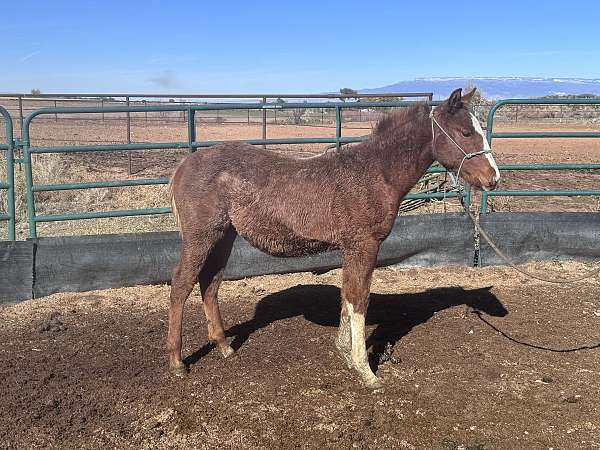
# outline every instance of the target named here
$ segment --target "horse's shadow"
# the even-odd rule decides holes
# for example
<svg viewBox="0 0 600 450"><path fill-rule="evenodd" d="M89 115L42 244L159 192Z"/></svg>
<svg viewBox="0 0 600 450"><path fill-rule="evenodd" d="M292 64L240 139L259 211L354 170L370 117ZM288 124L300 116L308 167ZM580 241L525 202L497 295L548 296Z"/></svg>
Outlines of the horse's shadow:
<svg viewBox="0 0 600 450"><path fill-rule="evenodd" d="M370 366L375 370L388 345L393 346L414 327L428 321L435 313L455 306L464 305L482 313L498 317L506 316L508 311L491 291L489 287L469 290L457 287L431 289L423 292L402 294L371 294L369 307L366 318L366 325L377 325L367 340L367 347L370 351ZM257 303L253 318L243 323L234 326L227 330L226 335L233 338L231 345L237 351L253 333L277 321L302 315L308 321L323 326L335 327L339 326L340 302L340 289L331 285L299 285L264 297ZM194 364L212 349L212 345L205 345L185 360L186 364Z"/></svg>

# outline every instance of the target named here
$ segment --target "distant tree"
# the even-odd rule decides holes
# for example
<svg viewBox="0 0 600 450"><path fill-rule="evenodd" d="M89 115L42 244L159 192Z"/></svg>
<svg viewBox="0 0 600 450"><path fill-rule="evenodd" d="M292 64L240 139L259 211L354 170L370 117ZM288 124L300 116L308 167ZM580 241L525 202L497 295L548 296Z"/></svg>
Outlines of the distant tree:
<svg viewBox="0 0 600 450"><path fill-rule="evenodd" d="M356 95L358 94L356 90L349 88L341 88L340 90L340 94L345 95Z"/></svg>
<svg viewBox="0 0 600 450"><path fill-rule="evenodd" d="M283 98L279 97L278 99L277 97L276 103L281 104L286 103L286 102Z"/></svg>
<svg viewBox="0 0 600 450"><path fill-rule="evenodd" d="M348 95L355 96L356 99L358 99L358 93L356 90L349 88L341 88L340 91L339 91L341 95ZM342 101L345 101L345 98L341 98Z"/></svg>
<svg viewBox="0 0 600 450"><path fill-rule="evenodd" d="M289 116L292 123L296 125L302 124L304 121L307 110L306 108L298 108L296 109L291 109L290 112L290 116ZM307 103L306 99L303 103Z"/></svg>
<svg viewBox="0 0 600 450"><path fill-rule="evenodd" d="M32 95L39 95L41 94L41 90L36 88L35 89L31 89L31 91L30 91Z"/></svg>

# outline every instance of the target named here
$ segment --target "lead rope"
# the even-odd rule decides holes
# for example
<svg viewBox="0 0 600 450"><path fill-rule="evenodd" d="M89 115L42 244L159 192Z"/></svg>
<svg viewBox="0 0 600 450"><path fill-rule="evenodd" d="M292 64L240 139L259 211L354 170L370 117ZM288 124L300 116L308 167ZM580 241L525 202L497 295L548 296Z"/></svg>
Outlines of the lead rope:
<svg viewBox="0 0 600 450"><path fill-rule="evenodd" d="M505 253L501 251L489 236L485 230L483 230L479 223L479 212L476 217L463 202L463 208L468 215L479 233L490 246L506 263L509 266L525 276L541 281L556 284L569 284L584 280L595 276L600 273L600 267L587 272L580 276L573 278L565 278L557 277L554 279L546 278L529 272L517 266ZM462 187L458 179L463 164L466 159L470 159L481 154L491 153L491 150L485 150L469 153L465 152L440 125L435 118L433 114L434 109L433 106L430 113L432 132L432 146L435 146L435 140L434 123L464 155L456 175L456 181L453 177L453 182L462 194Z"/></svg>

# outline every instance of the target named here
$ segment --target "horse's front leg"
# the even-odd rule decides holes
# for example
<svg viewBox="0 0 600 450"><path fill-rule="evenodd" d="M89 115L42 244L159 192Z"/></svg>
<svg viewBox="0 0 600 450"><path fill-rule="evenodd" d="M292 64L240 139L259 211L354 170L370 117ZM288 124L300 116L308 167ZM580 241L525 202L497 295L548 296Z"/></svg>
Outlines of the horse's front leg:
<svg viewBox="0 0 600 450"><path fill-rule="evenodd" d="M336 345L348 365L356 370L367 387L373 389L382 388L382 384L372 371L368 362L365 339L365 317L369 301L369 294L372 275L376 262L379 246L378 240L351 247L344 250L343 281L341 295L342 307L339 330Z"/></svg>

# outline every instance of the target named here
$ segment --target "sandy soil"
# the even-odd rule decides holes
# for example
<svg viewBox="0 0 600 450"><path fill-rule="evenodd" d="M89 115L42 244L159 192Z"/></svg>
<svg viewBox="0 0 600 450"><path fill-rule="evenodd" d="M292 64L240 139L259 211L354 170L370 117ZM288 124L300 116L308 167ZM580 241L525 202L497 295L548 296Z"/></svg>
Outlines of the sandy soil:
<svg viewBox="0 0 600 450"><path fill-rule="evenodd" d="M334 354L333 342L339 315L339 270L322 275L302 274L263 277L224 283L221 293L222 310L237 356L224 361L206 341L206 330L198 296L188 301L183 350L191 369L187 379L171 379L166 372L165 350L167 286L138 287L74 294L59 294L0 308L0 424L0 448L400 448L463 449L554 448L583 449L600 448L599 374L600 278L569 286L552 286L529 281L504 268L377 269L367 321L371 362L386 384L383 392L373 393L362 388ZM580 273L583 264L534 264L530 269Z"/></svg>

